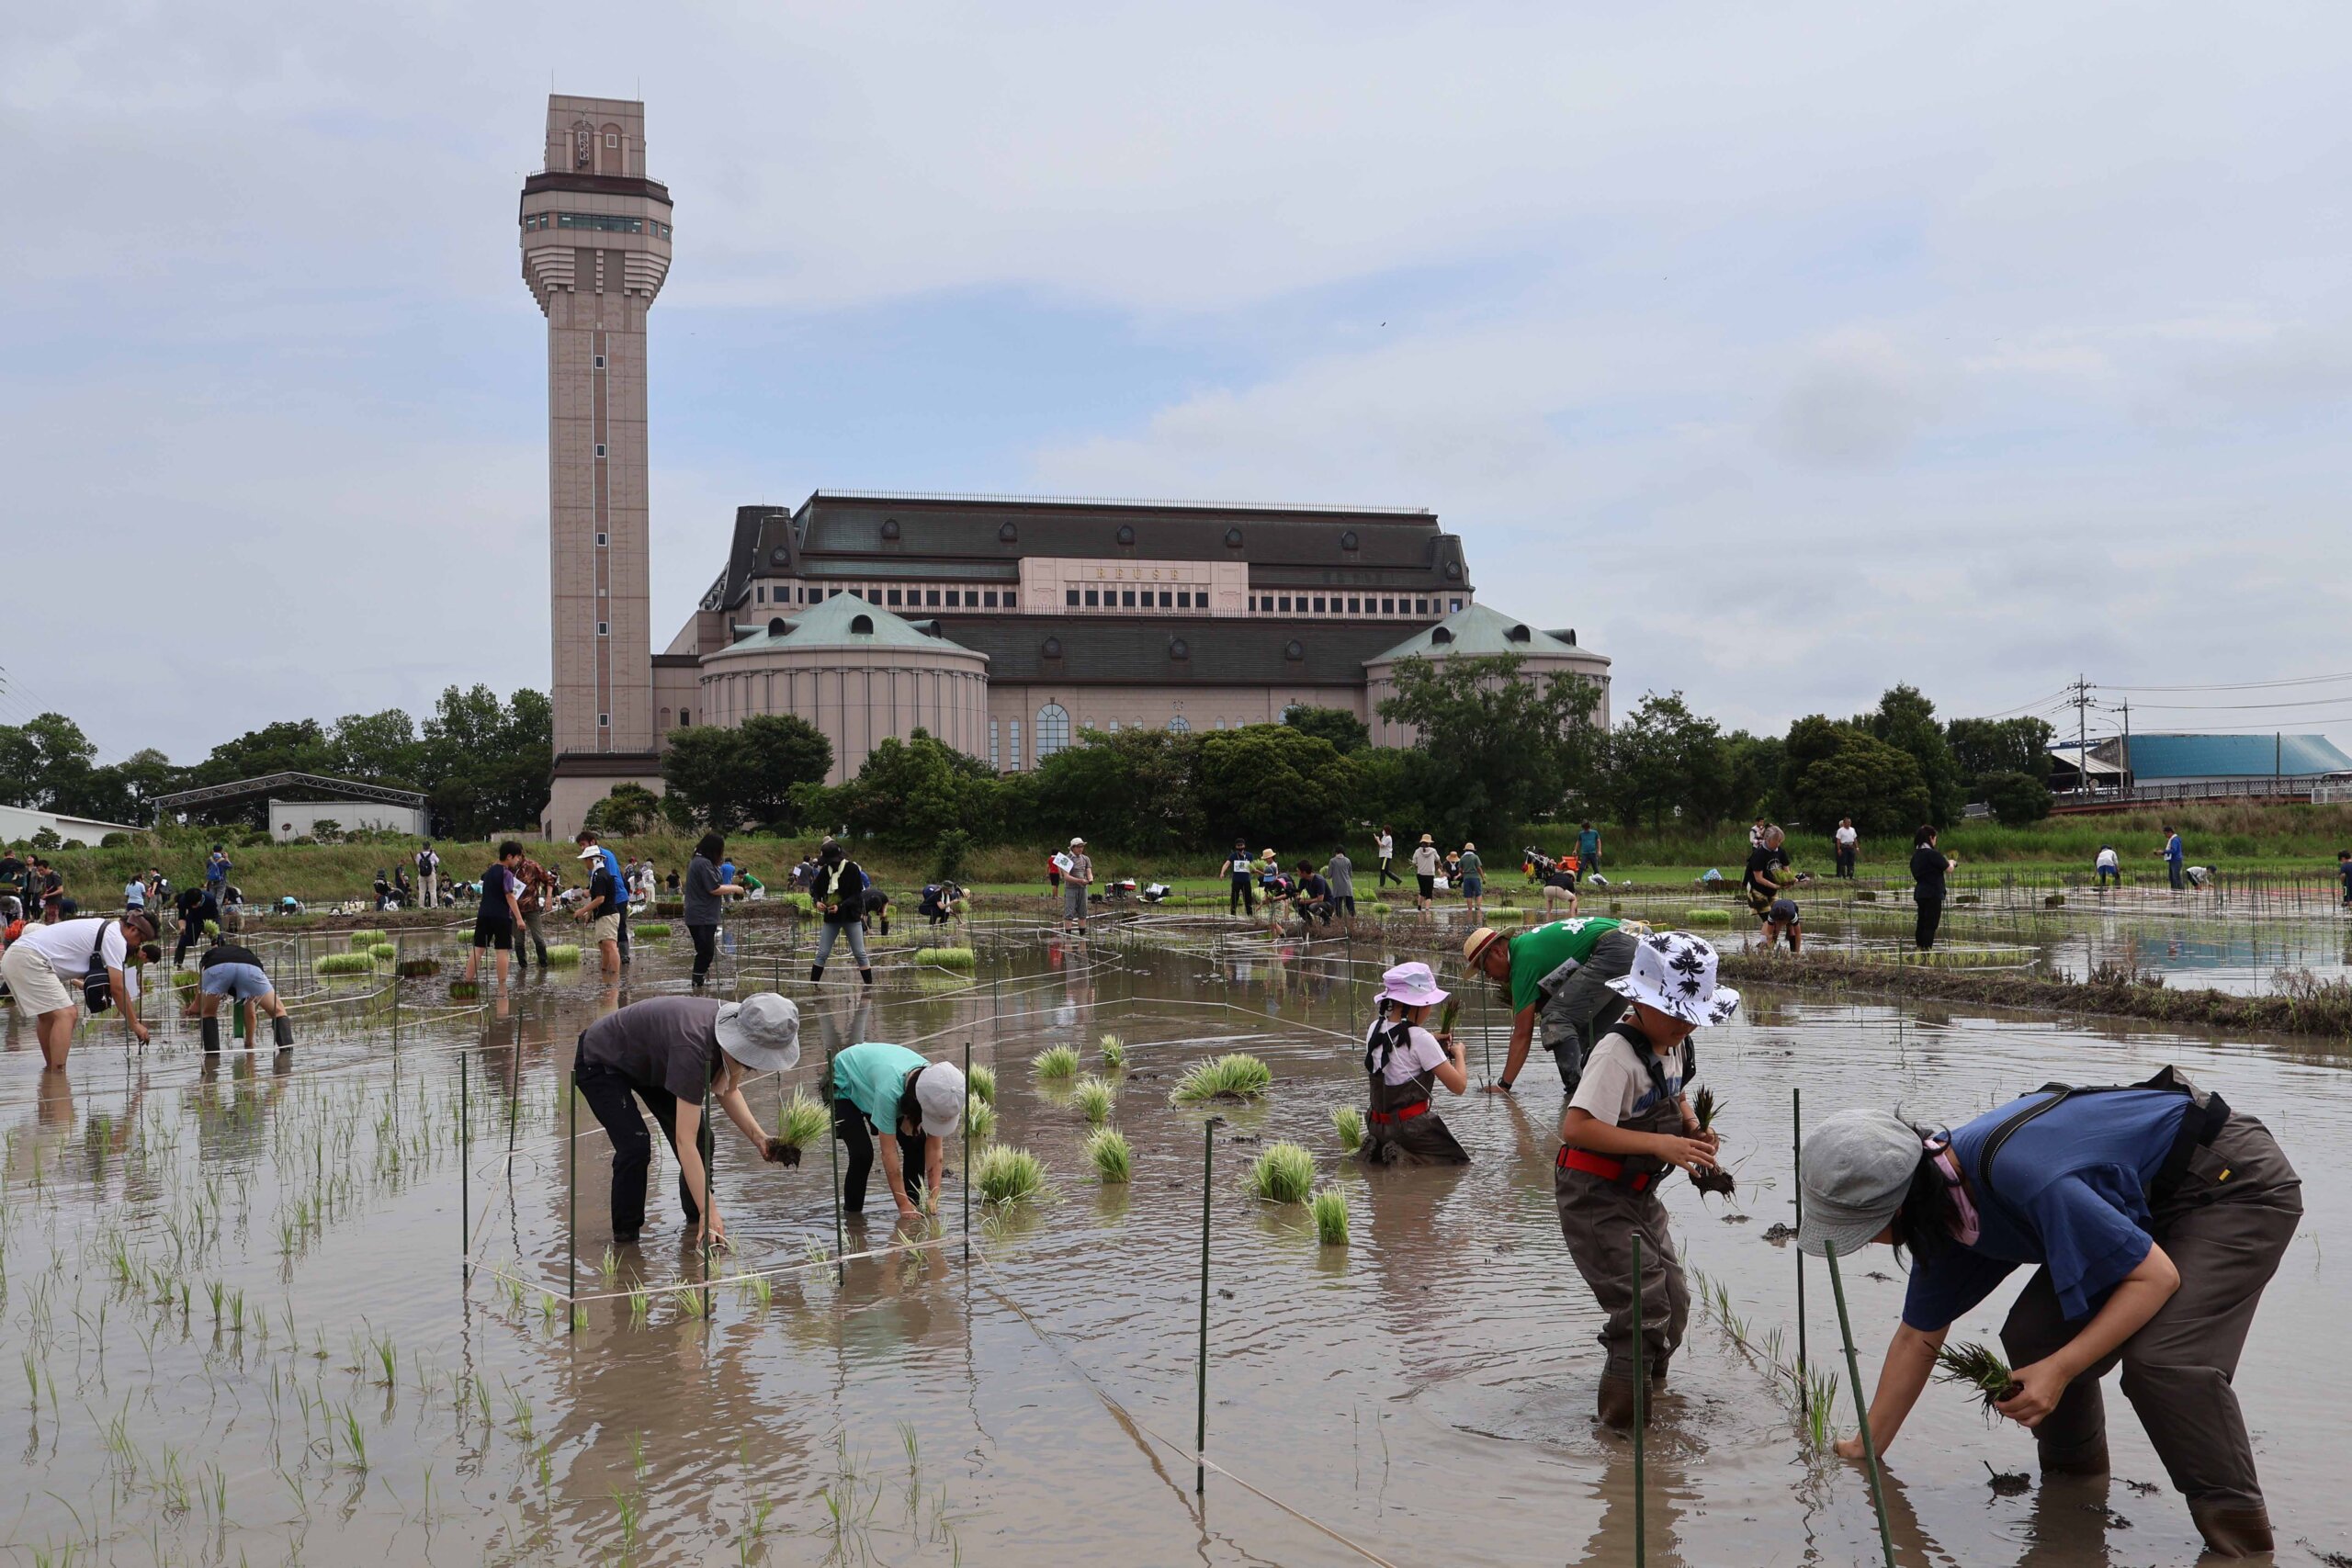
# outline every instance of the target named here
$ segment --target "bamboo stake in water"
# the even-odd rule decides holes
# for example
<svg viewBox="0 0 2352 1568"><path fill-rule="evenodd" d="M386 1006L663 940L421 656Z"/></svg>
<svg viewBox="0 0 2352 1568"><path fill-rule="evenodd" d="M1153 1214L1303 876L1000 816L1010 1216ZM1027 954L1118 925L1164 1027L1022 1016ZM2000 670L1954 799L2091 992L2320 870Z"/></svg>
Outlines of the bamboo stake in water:
<svg viewBox="0 0 2352 1568"><path fill-rule="evenodd" d="M461 1235L461 1281L470 1282L469 1167L470 1159L469 1077L466 1053L461 1051L458 1057L460 1075L460 1168L461 1189L460 1214Z"/></svg>
<svg viewBox="0 0 2352 1568"><path fill-rule="evenodd" d="M970 1262L970 1200L973 1168L969 1113L972 1097L970 1072L970 1043L967 1039L964 1045L964 1071L965 1091L963 1134L963 1168L961 1172L963 1247L965 1263Z"/></svg>
<svg viewBox="0 0 2352 1568"><path fill-rule="evenodd" d="M1208 1343L1211 1196L1215 1127L1218 1118L1210 1118L1204 1126L1202 1254L1196 1382L1196 1496L1204 1493L1206 1414L1206 1379Z"/></svg>
<svg viewBox="0 0 2352 1568"><path fill-rule="evenodd" d="M836 1245L836 1285L845 1281L845 1247L839 1162L840 1140L829 1126L828 1142L831 1165L833 1213ZM837 1100L827 1107L828 1116L838 1116ZM831 1078L831 1066L829 1062L826 1078Z"/></svg>
<svg viewBox="0 0 2352 1568"><path fill-rule="evenodd" d="M710 1285L715 1228L718 1223L715 1188L716 1137L711 1119L707 1114L698 1119L695 1142L702 1162L705 1178L702 1233L702 1269L704 1306L703 1320L707 1329L712 1319L713 1301Z"/></svg>
<svg viewBox="0 0 2352 1568"><path fill-rule="evenodd" d="M1875 1443L1863 1394L1835 1244L1825 1244L1825 1254L1838 1309L1841 1336L1857 1411L1868 1470L1871 1499L1876 1515L1886 1568L1896 1568Z"/></svg>
<svg viewBox="0 0 2352 1568"><path fill-rule="evenodd" d="M1633 1276L1634 1404L1634 1562L1636 1568L1642 1568L1645 1562L1645 1431L1647 1418L1644 1303L1643 1247L1639 1230L1633 1232L1632 1260Z"/></svg>
<svg viewBox="0 0 2352 1568"><path fill-rule="evenodd" d="M1793 1247L1796 1267L1797 1395L1800 1421L1807 1416L1810 1392L1807 1377L1807 1343L1804 1255L1800 1247ZM1802 1134L1801 1088L1792 1087L1792 1167L1797 1225L1802 1228Z"/></svg>
<svg viewBox="0 0 2352 1568"><path fill-rule="evenodd" d="M578 1322L576 1301L577 1239L576 1235L577 1181L577 1119L579 1097L576 1081L567 1075L567 1151L565 1163L567 1177L567 1334L576 1336Z"/></svg>

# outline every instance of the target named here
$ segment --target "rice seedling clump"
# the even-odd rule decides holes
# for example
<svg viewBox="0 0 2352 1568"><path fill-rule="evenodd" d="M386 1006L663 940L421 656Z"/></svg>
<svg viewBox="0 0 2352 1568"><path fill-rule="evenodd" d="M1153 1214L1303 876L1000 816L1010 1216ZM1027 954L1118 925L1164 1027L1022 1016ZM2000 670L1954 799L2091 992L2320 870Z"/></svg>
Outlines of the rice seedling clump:
<svg viewBox="0 0 2352 1568"><path fill-rule="evenodd" d="M1106 1032L1101 1036L1100 1043L1105 1068L1115 1073L1123 1068L1125 1060L1125 1046L1122 1037L1114 1032Z"/></svg>
<svg viewBox="0 0 2352 1568"><path fill-rule="evenodd" d="M630 928L633 938L650 941L667 939L673 934L673 926L665 921L655 920L633 923Z"/></svg>
<svg viewBox="0 0 2352 1568"><path fill-rule="evenodd" d="M1731 911L1727 908L1691 908L1685 911L1683 919L1686 924L1696 926L1728 927L1732 922Z"/></svg>
<svg viewBox="0 0 2352 1568"><path fill-rule="evenodd" d="M1316 1173L1312 1153L1300 1145L1284 1141L1267 1145L1249 1170L1245 1182L1253 1195L1264 1201L1287 1204L1305 1202L1313 1190Z"/></svg>
<svg viewBox="0 0 2352 1568"><path fill-rule="evenodd" d="M1349 1240L1349 1209L1345 1194L1337 1188L1326 1188L1314 1194L1310 1207L1319 1242L1326 1246L1346 1246Z"/></svg>
<svg viewBox="0 0 2352 1568"><path fill-rule="evenodd" d="M1100 1127L1109 1122L1114 1101L1114 1091L1108 1083L1098 1077L1088 1077L1080 1080L1073 1088L1073 1102L1091 1124Z"/></svg>
<svg viewBox="0 0 2352 1568"><path fill-rule="evenodd" d="M314 973L327 976L373 974L376 961L372 953L363 951L322 954L313 961Z"/></svg>
<svg viewBox="0 0 2352 1568"><path fill-rule="evenodd" d="M1333 1108L1332 1120L1343 1152L1353 1154L1362 1147L1365 1124L1362 1112L1351 1104Z"/></svg>
<svg viewBox="0 0 2352 1568"><path fill-rule="evenodd" d="M945 969L970 970L976 966L976 952L970 946L932 946L919 949L916 954L916 963Z"/></svg>
<svg viewBox="0 0 2352 1568"><path fill-rule="evenodd" d="M389 942L380 942L370 945L368 950L370 956L377 961L390 962L397 959L399 952L398 944Z"/></svg>
<svg viewBox="0 0 2352 1568"><path fill-rule="evenodd" d="M1037 1056L1033 1065L1033 1072L1039 1079L1057 1080L1072 1078L1077 1076L1080 1065L1078 1051L1067 1045L1057 1045L1049 1048Z"/></svg>
<svg viewBox="0 0 2352 1568"><path fill-rule="evenodd" d="M382 930L370 929L353 931L348 934L349 946L356 951L365 949L388 939L389 932Z"/></svg>
<svg viewBox="0 0 2352 1568"><path fill-rule="evenodd" d="M1693 1185L1700 1192L1728 1196L1736 1193L1736 1181L1729 1170L1714 1168L1692 1177ZM1691 1098L1692 1111L1702 1132L1710 1131L1721 1107L1710 1085L1702 1085Z"/></svg>
<svg viewBox="0 0 2352 1568"><path fill-rule="evenodd" d="M1998 1402L2017 1393L2019 1388L2004 1359L1987 1346L1976 1341L1955 1346L1948 1345L1938 1351L1936 1381L1964 1385L1977 1393L1988 1421Z"/></svg>
<svg viewBox="0 0 2352 1568"><path fill-rule="evenodd" d="M396 972L399 976L406 978L428 977L438 974L441 966L437 960L427 958L403 960L398 964Z"/></svg>
<svg viewBox="0 0 2352 1568"><path fill-rule="evenodd" d="M970 1138L976 1142L985 1140L993 1135L996 1122L996 1111L992 1103L986 1100L976 1098L971 1100L966 1122Z"/></svg>
<svg viewBox="0 0 2352 1568"><path fill-rule="evenodd" d="M1027 1150L1012 1145L990 1145L975 1162L974 1179L983 1199L989 1203L1007 1204L1030 1200L1043 1191L1046 1171L1041 1160Z"/></svg>
<svg viewBox="0 0 2352 1568"><path fill-rule="evenodd" d="M1247 1054L1236 1053L1198 1064L1188 1071L1172 1094L1171 1103L1196 1104L1220 1100L1244 1100L1262 1095L1271 1084L1271 1070L1262 1061Z"/></svg>
<svg viewBox="0 0 2352 1568"><path fill-rule="evenodd" d="M1128 1139L1115 1128L1102 1127L1090 1134L1082 1145L1086 1156L1094 1168L1101 1182L1106 1185L1127 1183L1131 1179L1132 1156Z"/></svg>
<svg viewBox="0 0 2352 1568"><path fill-rule="evenodd" d="M797 1089L779 1112L776 1133L771 1142L777 1146L773 1152L782 1164L798 1166L802 1152L828 1134L830 1118L823 1103L805 1089Z"/></svg>
<svg viewBox="0 0 2352 1568"><path fill-rule="evenodd" d="M976 1100L993 1105L996 1098L997 1079L993 1067L985 1064L974 1066L967 1077L972 1095Z"/></svg>
<svg viewBox="0 0 2352 1568"><path fill-rule="evenodd" d="M1370 906L1371 912L1376 917L1387 917L1392 911L1392 906L1385 901L1374 901Z"/></svg>
<svg viewBox="0 0 2352 1568"><path fill-rule="evenodd" d="M545 967L577 966L581 961L581 949L578 944L571 943L549 944L546 953Z"/></svg>

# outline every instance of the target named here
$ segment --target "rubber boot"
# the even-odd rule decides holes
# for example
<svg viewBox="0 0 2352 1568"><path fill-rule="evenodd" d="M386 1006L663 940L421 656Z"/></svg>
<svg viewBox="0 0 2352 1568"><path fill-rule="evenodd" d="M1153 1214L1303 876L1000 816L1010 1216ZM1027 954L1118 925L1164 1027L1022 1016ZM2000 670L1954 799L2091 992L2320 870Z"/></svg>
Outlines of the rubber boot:
<svg viewBox="0 0 2352 1568"><path fill-rule="evenodd" d="M2191 1515L2210 1551L2222 1557L2237 1558L2268 1554L2274 1550L2273 1531L2264 1504L2235 1502L2204 1504L2190 1502Z"/></svg>
<svg viewBox="0 0 2352 1568"><path fill-rule="evenodd" d="M282 1014L271 1019L275 1045L281 1050L291 1049L294 1040L290 1019Z"/></svg>
<svg viewBox="0 0 2352 1568"><path fill-rule="evenodd" d="M1669 1361L1671 1358L1660 1357L1648 1367L1652 1393L1663 1391L1667 1384Z"/></svg>
<svg viewBox="0 0 2352 1568"><path fill-rule="evenodd" d="M217 1054L221 1050L220 1025L220 1019L216 1016L200 1019L200 1032L203 1051L209 1054Z"/></svg>
<svg viewBox="0 0 2352 1568"><path fill-rule="evenodd" d="M874 975L871 967L861 969L860 973L863 985L870 987L874 982Z"/></svg>
<svg viewBox="0 0 2352 1568"><path fill-rule="evenodd" d="M812 965L809 974L809 983L814 984L820 982L824 971L822 965Z"/></svg>
<svg viewBox="0 0 2352 1568"><path fill-rule="evenodd" d="M1604 1372L1598 1386L1597 1418L1605 1426L1617 1430L1630 1430L1634 1424L1636 1409L1636 1385L1633 1377L1612 1372Z"/></svg>

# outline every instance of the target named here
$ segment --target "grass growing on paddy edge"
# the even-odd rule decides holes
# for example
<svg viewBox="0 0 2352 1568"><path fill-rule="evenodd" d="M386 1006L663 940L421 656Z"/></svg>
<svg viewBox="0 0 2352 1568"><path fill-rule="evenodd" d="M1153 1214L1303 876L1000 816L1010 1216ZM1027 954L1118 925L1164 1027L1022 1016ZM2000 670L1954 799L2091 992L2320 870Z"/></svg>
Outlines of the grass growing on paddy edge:
<svg viewBox="0 0 2352 1568"><path fill-rule="evenodd" d="M1188 1071L1171 1094L1171 1104L1200 1104L1222 1100L1241 1100L1261 1096L1272 1084L1271 1069L1256 1056L1237 1053L1197 1064Z"/></svg>
<svg viewBox="0 0 2352 1568"><path fill-rule="evenodd" d="M1128 1140L1117 1129L1106 1126L1098 1129L1090 1134L1082 1145L1084 1153L1103 1185L1129 1183L1132 1171L1132 1154Z"/></svg>
<svg viewBox="0 0 2352 1568"><path fill-rule="evenodd" d="M1291 1204L1305 1202L1313 1190L1316 1173L1312 1153L1298 1144L1283 1141L1269 1145L1261 1153L1245 1177L1245 1184L1253 1196L1269 1202Z"/></svg>

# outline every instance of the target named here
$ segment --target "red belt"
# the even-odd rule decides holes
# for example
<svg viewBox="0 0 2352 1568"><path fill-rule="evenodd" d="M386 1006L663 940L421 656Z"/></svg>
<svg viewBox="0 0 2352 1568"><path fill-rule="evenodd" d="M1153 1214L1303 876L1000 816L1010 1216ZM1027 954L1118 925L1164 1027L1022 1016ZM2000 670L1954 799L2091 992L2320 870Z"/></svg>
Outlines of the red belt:
<svg viewBox="0 0 2352 1568"><path fill-rule="evenodd" d="M1426 1100L1394 1111L1370 1111L1370 1121L1376 1124L1388 1124L1404 1122L1429 1112L1431 1109L1431 1103Z"/></svg>
<svg viewBox="0 0 2352 1568"><path fill-rule="evenodd" d="M1634 1192L1640 1193L1657 1179L1655 1173L1643 1172L1628 1176L1622 1162L1577 1147L1563 1145L1555 1160L1557 1168L1580 1171L1625 1185Z"/></svg>

